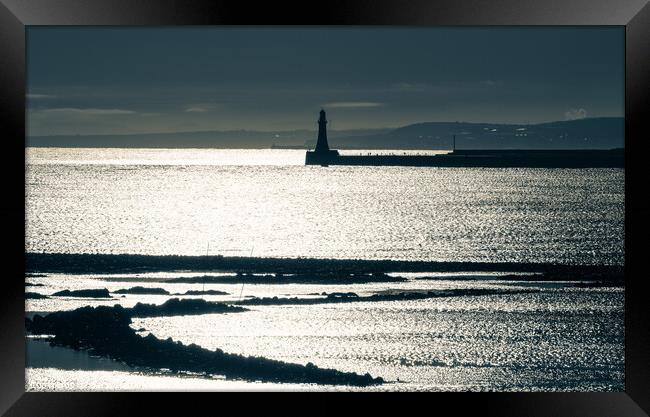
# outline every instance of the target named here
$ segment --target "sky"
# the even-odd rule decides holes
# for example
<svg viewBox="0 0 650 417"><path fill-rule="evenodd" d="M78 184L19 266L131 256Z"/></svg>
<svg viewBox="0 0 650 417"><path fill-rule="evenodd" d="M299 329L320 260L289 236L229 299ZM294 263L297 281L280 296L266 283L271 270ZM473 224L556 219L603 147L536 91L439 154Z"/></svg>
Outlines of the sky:
<svg viewBox="0 0 650 417"><path fill-rule="evenodd" d="M624 116L624 27L184 27L27 27L27 124L28 136L147 133L218 130L276 130L315 129L319 109L326 108L330 129L387 128L422 122L447 122L534 123L590 117Z"/></svg>

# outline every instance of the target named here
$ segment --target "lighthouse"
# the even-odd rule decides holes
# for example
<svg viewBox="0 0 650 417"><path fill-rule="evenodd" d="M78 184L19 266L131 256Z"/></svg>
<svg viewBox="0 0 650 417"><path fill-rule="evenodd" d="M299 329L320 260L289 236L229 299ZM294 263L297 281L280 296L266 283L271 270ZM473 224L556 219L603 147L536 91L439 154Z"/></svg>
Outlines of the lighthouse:
<svg viewBox="0 0 650 417"><path fill-rule="evenodd" d="M339 156L338 150L330 150L327 139L327 131L326 124L327 126L326 114L323 108L320 111L320 116L318 120L318 127L319 125L317 143L314 151L307 151L305 161L307 165L320 165L327 166L330 162L334 162Z"/></svg>
<svg viewBox="0 0 650 417"><path fill-rule="evenodd" d="M328 146L326 124L327 126L326 114L323 108L320 111L320 116L318 122L319 129L318 130L318 137L316 146L315 151L317 153L326 153L330 150Z"/></svg>

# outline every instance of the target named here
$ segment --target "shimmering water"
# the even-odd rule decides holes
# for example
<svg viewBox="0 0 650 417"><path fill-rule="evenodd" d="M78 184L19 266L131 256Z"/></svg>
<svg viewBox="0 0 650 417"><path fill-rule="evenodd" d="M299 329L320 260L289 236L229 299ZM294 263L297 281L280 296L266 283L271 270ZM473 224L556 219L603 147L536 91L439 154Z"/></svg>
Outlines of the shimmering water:
<svg viewBox="0 0 650 417"><path fill-rule="evenodd" d="M304 151L284 150L42 149L26 149L26 251L167 254L206 254L214 254L294 257L623 264L624 171L619 169L558 170L379 167L304 167ZM497 273L439 273L436 280L422 280L422 274L404 274L406 282L345 285L299 284L273 285L206 284L205 289L222 290L229 294L201 297L211 301L230 301L248 297L308 297L338 291L368 295L387 290L440 290L455 288L534 289L536 293L302 306L254 306L244 313L134 319L132 327L153 335L233 352L381 376L389 382L378 390L621 391L624 387L624 297L623 288L575 288L571 282L538 282L533 275L520 282L505 281ZM350 389L346 387L262 383L145 372L74 353L32 345L26 376L28 390L207 390L250 389L277 390ZM163 288L173 294L202 289L202 284L168 283L159 279L198 275L171 271L127 276L139 282L114 280L115 276L55 274L28 278L26 290L48 295L64 289L105 288L113 291L138 285ZM84 306L165 302L171 296L126 294L106 300L59 297L26 301L27 314L72 309Z"/></svg>
<svg viewBox="0 0 650 417"><path fill-rule="evenodd" d="M589 263L623 264L624 255L624 173L623 169L485 169L467 168L304 166L304 150L270 150L60 149L30 148L26 149L26 251L173 254L199 255L210 254L265 256L427 260Z"/></svg>
<svg viewBox="0 0 650 417"><path fill-rule="evenodd" d="M302 306L255 306L243 313L133 319L132 327L142 335L150 333L163 340L169 337L187 344L194 343L207 348L304 364L311 362L320 366L384 377L389 383L372 389L382 390L495 391L622 391L624 387L624 288L574 288L572 282L504 281L493 275L486 275L477 280L453 280L454 276L433 280L410 279L400 283L341 285L260 285L206 284L206 288L227 291L229 295L204 297L213 301L237 300L239 296L278 297L294 296L307 297L323 292L353 291L360 295L372 294L389 288L397 290L433 290L464 288L537 289L537 293L481 296L463 296L412 301L372 302ZM62 363L50 357L31 360L28 353L27 388L33 390L67 390L236 389L297 390L350 389L345 387L285 384L266 384L199 377L176 376L110 367L98 370L96 366L80 367L78 375L69 366L70 360ZM27 312L73 309L87 305L115 305L133 306L136 302L162 304L169 296L147 295L127 295L105 300L66 297L27 301ZM29 278L28 282L44 284L30 289L47 295L64 288L107 288L111 291L136 285L132 282L105 281L103 276L79 276L53 275L41 278ZM137 285L163 288L172 293L201 288L202 284L147 282L148 274Z"/></svg>
<svg viewBox="0 0 650 417"><path fill-rule="evenodd" d="M251 313L229 318L210 315L198 318L137 319L133 327L143 327L159 337L169 337L213 349L218 348L305 364L311 361L320 366L361 373L369 372L395 382L399 379L402 388L413 390L495 390L499 391L556 389L609 390L622 388L622 318L618 311L622 295L590 293L550 294L476 298L466 297L446 301L428 300L392 303L365 303L330 306L260 308ZM579 304L577 308L546 309L546 303L559 297L566 297ZM498 310L498 304L512 304L508 311Z"/></svg>

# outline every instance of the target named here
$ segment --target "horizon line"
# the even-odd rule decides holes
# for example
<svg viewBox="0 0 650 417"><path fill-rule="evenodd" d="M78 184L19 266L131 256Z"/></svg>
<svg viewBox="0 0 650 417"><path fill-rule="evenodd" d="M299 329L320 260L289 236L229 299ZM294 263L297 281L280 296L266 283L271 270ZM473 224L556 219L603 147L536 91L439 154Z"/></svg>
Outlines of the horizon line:
<svg viewBox="0 0 650 417"><path fill-rule="evenodd" d="M81 136L123 136L146 135L186 134L191 133L201 133L220 132L224 133L231 132L277 133L304 131L316 132L318 129L300 128L277 130L258 130L241 128L243 129L227 129L221 130L217 129L203 130L185 130L162 132L143 132L121 133L86 133L82 134L78 133L59 134L45 135L32 135L26 132L25 137L58 137ZM555 123L567 123L587 120L604 119L625 119L625 116L599 116L595 117L587 117L569 120L551 120L542 122L530 123L515 123L483 122L461 121L427 121L410 123L405 125L384 127L363 127L344 129L328 129L329 132L334 132L366 130L377 130L398 129L410 126L425 124L452 124L456 123L461 124L503 125L520 126L531 126Z"/></svg>

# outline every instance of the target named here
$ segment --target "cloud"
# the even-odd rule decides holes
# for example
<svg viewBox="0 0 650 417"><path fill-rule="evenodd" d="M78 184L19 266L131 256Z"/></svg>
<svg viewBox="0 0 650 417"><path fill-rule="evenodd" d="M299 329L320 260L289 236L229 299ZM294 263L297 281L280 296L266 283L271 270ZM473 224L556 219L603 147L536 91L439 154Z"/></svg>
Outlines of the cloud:
<svg viewBox="0 0 650 417"><path fill-rule="evenodd" d="M196 113L204 113L210 111L206 108L201 106L193 106L186 109L185 108L185 112Z"/></svg>
<svg viewBox="0 0 650 417"><path fill-rule="evenodd" d="M385 105L383 103L373 102L334 102L330 103L323 104L323 107L338 108L363 108L380 107Z"/></svg>
<svg viewBox="0 0 650 417"><path fill-rule="evenodd" d="M401 91L406 92L422 92L431 90L432 86L430 84L422 83L413 83L402 82L396 83L391 85L391 90Z"/></svg>
<svg viewBox="0 0 650 417"><path fill-rule="evenodd" d="M26 98L29 99L46 99L55 98L58 96L43 94L26 94Z"/></svg>
<svg viewBox="0 0 650 417"><path fill-rule="evenodd" d="M564 114L566 120L574 120L583 119L587 117L587 112L584 108L574 109L576 108L572 108L567 111Z"/></svg>
<svg viewBox="0 0 650 417"><path fill-rule="evenodd" d="M48 113L66 113L70 114L91 115L95 116L114 115L119 115L132 114L136 112L130 110L116 109L110 109L88 108L55 108L45 109L41 112Z"/></svg>

